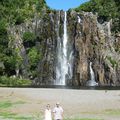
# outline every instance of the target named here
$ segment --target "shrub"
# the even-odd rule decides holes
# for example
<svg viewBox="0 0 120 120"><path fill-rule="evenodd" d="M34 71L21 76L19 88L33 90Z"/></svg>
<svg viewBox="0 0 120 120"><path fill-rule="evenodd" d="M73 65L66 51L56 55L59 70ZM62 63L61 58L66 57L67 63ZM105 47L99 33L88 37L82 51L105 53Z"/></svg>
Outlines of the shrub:
<svg viewBox="0 0 120 120"><path fill-rule="evenodd" d="M19 15L20 16L16 16L15 20L16 18L16 20L15 24L18 25L22 23L24 23L25 18L24 17Z"/></svg>
<svg viewBox="0 0 120 120"><path fill-rule="evenodd" d="M26 42L34 41L35 39L35 34L31 32L25 32L23 35L23 41Z"/></svg>
<svg viewBox="0 0 120 120"><path fill-rule="evenodd" d="M5 20L0 20L0 35L8 34L7 33L7 24Z"/></svg>
<svg viewBox="0 0 120 120"><path fill-rule="evenodd" d="M108 56L107 57L107 58L110 62L112 65L112 67L118 66L118 64L115 60Z"/></svg>
<svg viewBox="0 0 120 120"><path fill-rule="evenodd" d="M12 77L2 76L0 78L0 86L24 86L31 85L31 80L22 79L15 77L16 78Z"/></svg>
<svg viewBox="0 0 120 120"><path fill-rule="evenodd" d="M35 66L36 66L39 61L41 57L41 55L38 50L34 47L30 49L28 54L30 65Z"/></svg>

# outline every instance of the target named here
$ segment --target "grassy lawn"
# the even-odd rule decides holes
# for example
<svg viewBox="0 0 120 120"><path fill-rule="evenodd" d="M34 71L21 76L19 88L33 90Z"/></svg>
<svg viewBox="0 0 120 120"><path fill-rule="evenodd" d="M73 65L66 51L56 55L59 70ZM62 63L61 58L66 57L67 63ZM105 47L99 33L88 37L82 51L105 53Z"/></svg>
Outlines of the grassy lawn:
<svg viewBox="0 0 120 120"><path fill-rule="evenodd" d="M63 120L104 120L102 119L90 118L74 118L70 119L68 118Z"/></svg>
<svg viewBox="0 0 120 120"><path fill-rule="evenodd" d="M43 114L39 113L34 113L25 115L21 114L18 113L18 114L11 112L11 108L14 108L15 106L22 105L26 104L28 102L17 100L19 101L12 102L9 100L5 100L7 101L0 101L0 118L3 120L3 119L7 120L5 119L9 120L7 119L12 120L43 120ZM107 109L101 113L104 115L115 116L119 116L120 114L120 109L116 110L111 109ZM66 120L105 120L103 119L98 118L100 117L96 118L89 118L85 117L87 118L83 118L76 116L76 117L74 116L70 118L71 117L65 116L67 117L63 119ZM83 113L84 115L86 114L84 113ZM97 113L92 113L95 114Z"/></svg>
<svg viewBox="0 0 120 120"><path fill-rule="evenodd" d="M11 108L17 105L24 104L26 103L24 101L20 101L12 102L8 100L9 101L0 101L0 116L2 119L6 119L19 120L34 120L32 118L27 116L28 117L24 116L23 116L10 112L10 108Z"/></svg>
<svg viewBox="0 0 120 120"><path fill-rule="evenodd" d="M40 115L36 115L36 114L32 116L24 116L13 113L7 112L1 112L0 115L3 119L18 120L43 120L41 116ZM87 118L66 118L63 120L104 120L102 119L88 118Z"/></svg>
<svg viewBox="0 0 120 120"><path fill-rule="evenodd" d="M16 105L21 104L25 104L25 102L23 101L12 102L8 100L9 101L0 101L0 109L7 109Z"/></svg>
<svg viewBox="0 0 120 120"><path fill-rule="evenodd" d="M12 113L5 111L7 112L1 112L0 115L3 119L8 119L12 120L10 119L15 120L33 120L32 117L30 117L26 116L28 117L24 116L18 115L14 113Z"/></svg>
<svg viewBox="0 0 120 120"><path fill-rule="evenodd" d="M112 110L114 109L106 109L104 113L108 115L111 115L120 116L120 109Z"/></svg>

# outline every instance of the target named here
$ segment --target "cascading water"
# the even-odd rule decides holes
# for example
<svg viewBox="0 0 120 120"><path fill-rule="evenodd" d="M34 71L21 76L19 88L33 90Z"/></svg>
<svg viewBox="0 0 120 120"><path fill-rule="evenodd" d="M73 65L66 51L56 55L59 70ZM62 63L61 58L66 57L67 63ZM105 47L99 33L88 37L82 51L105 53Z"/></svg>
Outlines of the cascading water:
<svg viewBox="0 0 120 120"><path fill-rule="evenodd" d="M87 82L87 86L98 86L98 84L95 80L95 76L94 72L92 68L92 62L90 62L90 77L91 79Z"/></svg>
<svg viewBox="0 0 120 120"><path fill-rule="evenodd" d="M78 19L78 23L81 23L81 19L78 15L77 17Z"/></svg>
<svg viewBox="0 0 120 120"><path fill-rule="evenodd" d="M92 68L92 62L90 62L90 71L91 81L94 82L95 82L95 77L94 72Z"/></svg>
<svg viewBox="0 0 120 120"><path fill-rule="evenodd" d="M72 53L71 49L69 52L68 49L69 48L68 43L67 28L67 14L65 11L64 16L64 29L63 38L61 39L59 35L59 27L60 21L58 21L58 25L57 38L57 58L56 73L56 83L54 84L59 85L66 85L66 79L68 79L72 78L72 65L73 61L72 63L73 59Z"/></svg>
<svg viewBox="0 0 120 120"><path fill-rule="evenodd" d="M111 28L110 24L112 23L109 22L107 23L108 33L109 38L111 35Z"/></svg>

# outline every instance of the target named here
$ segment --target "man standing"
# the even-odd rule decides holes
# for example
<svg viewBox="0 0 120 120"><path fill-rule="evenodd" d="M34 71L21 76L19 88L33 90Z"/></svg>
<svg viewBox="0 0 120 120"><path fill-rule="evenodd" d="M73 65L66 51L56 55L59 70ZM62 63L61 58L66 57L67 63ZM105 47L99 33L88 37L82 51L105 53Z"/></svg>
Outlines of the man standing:
<svg viewBox="0 0 120 120"><path fill-rule="evenodd" d="M62 120L63 118L63 110L58 101L56 104L56 106L53 110L54 116L54 120Z"/></svg>

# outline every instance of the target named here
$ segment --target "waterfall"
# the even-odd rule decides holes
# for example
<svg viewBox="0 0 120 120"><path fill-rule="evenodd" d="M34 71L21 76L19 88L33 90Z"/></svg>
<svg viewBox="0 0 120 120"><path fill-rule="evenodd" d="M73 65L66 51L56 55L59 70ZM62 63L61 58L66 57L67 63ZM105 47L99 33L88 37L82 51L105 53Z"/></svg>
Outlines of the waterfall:
<svg viewBox="0 0 120 120"><path fill-rule="evenodd" d="M95 82L95 77L94 72L92 68L92 62L90 62L90 73L91 79L89 79L93 82Z"/></svg>
<svg viewBox="0 0 120 120"><path fill-rule="evenodd" d="M66 85L66 80L72 78L72 65L73 57L72 53L73 54L71 50L67 49L71 46L68 45L68 41L67 28L67 14L68 13L64 12L64 27L63 38L60 38L59 33L59 27L60 21L58 21L58 25L57 36L57 57L56 72L56 83L54 84L59 85Z"/></svg>
<svg viewBox="0 0 120 120"><path fill-rule="evenodd" d="M94 72L92 68L92 62L90 62L90 77L91 79L87 82L87 86L98 86L98 84L95 80L95 76Z"/></svg>
<svg viewBox="0 0 120 120"><path fill-rule="evenodd" d="M78 23L81 23L81 19L78 15L77 17L78 19Z"/></svg>
<svg viewBox="0 0 120 120"><path fill-rule="evenodd" d="M109 38L111 35L111 28L110 24L112 23L109 22L107 23L108 33Z"/></svg>

